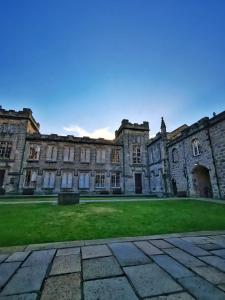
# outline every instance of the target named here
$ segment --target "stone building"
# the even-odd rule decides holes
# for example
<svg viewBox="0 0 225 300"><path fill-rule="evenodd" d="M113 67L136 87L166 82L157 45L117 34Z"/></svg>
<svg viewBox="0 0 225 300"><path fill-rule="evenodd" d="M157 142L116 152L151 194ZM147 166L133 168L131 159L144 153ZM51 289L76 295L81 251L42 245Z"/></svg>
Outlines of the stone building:
<svg viewBox="0 0 225 300"><path fill-rule="evenodd" d="M0 108L0 192L31 194L53 194L62 191L78 191L82 193L99 194L141 194L163 196L171 195L180 196L195 196L219 198L225 199L225 112L215 115L211 119L205 118L190 126L184 125L171 132L167 132L165 123L162 119L160 132L153 138L149 139L149 123L145 121L141 124L131 123L127 120L123 120L120 127L115 133L115 140L93 139L88 137L60 136L55 134L45 135L40 133L38 124L35 120L30 109L25 108L21 111L7 110Z"/></svg>

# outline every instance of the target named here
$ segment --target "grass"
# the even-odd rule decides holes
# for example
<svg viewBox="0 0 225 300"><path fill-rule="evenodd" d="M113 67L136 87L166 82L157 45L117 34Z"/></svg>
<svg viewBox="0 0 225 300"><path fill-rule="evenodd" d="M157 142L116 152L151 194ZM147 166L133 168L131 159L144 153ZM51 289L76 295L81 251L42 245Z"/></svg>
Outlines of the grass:
<svg viewBox="0 0 225 300"><path fill-rule="evenodd" d="M197 201L189 200L172 200L174 201L150 202L144 202L140 201L136 202L96 203L91 203L69 206L60 206L49 204L30 204L0 205L0 246L7 246L47 242L88 239L92 239L116 237L146 235L168 233L193 231L204 230L214 230L225 229L225 205Z"/></svg>

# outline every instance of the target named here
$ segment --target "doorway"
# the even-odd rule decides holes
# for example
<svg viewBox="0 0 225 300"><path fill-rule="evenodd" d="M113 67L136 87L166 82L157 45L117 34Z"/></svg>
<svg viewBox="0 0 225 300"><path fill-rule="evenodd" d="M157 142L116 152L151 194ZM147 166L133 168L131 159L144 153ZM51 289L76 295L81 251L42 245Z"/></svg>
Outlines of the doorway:
<svg viewBox="0 0 225 300"><path fill-rule="evenodd" d="M0 188L3 187L5 172L5 170L0 170Z"/></svg>
<svg viewBox="0 0 225 300"><path fill-rule="evenodd" d="M177 187L176 180L174 179L172 179L172 185L173 195L176 196L177 194Z"/></svg>
<svg viewBox="0 0 225 300"><path fill-rule="evenodd" d="M192 172L193 176L193 185L196 195L200 197L210 198L213 197L212 190L211 182L210 178L209 169L203 166L199 165L200 166L195 167Z"/></svg>
<svg viewBox="0 0 225 300"><path fill-rule="evenodd" d="M141 194L142 192L142 173L135 173L135 193L137 194Z"/></svg>

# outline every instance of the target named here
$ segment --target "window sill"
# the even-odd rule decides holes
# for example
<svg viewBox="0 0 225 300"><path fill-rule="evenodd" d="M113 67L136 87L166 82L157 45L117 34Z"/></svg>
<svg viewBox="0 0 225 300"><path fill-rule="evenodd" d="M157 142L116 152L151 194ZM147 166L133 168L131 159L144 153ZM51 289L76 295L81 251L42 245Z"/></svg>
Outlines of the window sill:
<svg viewBox="0 0 225 300"><path fill-rule="evenodd" d="M27 162L39 162L39 159L27 159Z"/></svg>
<svg viewBox="0 0 225 300"><path fill-rule="evenodd" d="M54 160L47 160L44 162L49 163L56 163L57 161L56 160L52 161Z"/></svg>

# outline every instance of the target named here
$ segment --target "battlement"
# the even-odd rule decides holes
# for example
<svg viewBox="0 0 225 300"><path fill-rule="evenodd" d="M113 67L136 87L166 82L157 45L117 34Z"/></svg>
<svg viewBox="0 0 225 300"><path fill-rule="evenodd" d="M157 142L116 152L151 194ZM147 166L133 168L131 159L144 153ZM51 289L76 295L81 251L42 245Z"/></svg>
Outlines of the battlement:
<svg viewBox="0 0 225 300"><path fill-rule="evenodd" d="M33 115L32 110L28 108L22 108L24 109L19 111L11 110L7 110L2 108L2 106L0 106L0 118L17 119L28 119L31 123L34 128L38 131L39 131L40 125L34 118Z"/></svg>
<svg viewBox="0 0 225 300"><path fill-rule="evenodd" d="M125 129L139 131L149 131L149 123L146 121L145 120L142 124L134 123L130 123L128 119L123 119L119 128L116 132L115 130L115 136L118 137L121 132Z"/></svg>

